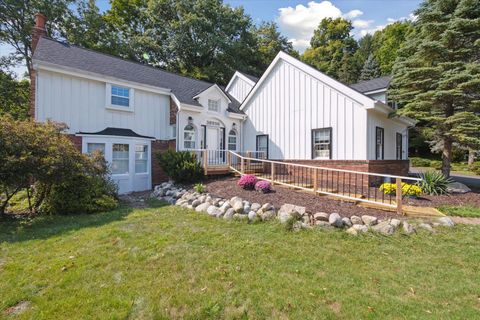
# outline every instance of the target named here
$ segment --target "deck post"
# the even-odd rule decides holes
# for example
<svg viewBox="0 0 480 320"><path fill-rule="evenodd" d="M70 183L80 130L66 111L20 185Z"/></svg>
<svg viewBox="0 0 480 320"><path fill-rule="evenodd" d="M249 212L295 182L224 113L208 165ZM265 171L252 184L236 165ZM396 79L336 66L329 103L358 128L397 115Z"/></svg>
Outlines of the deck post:
<svg viewBox="0 0 480 320"><path fill-rule="evenodd" d="M206 176L208 173L208 151L206 148L203 152L204 164L203 163L204 167L204 172Z"/></svg>
<svg viewBox="0 0 480 320"><path fill-rule="evenodd" d="M231 155L230 151L226 151L227 153L227 163L228 167L231 167Z"/></svg>
<svg viewBox="0 0 480 320"><path fill-rule="evenodd" d="M243 174L244 172L244 159L245 158L241 157L241 164L240 173Z"/></svg>
<svg viewBox="0 0 480 320"><path fill-rule="evenodd" d="M271 166L271 182L273 186L275 182L275 180L274 182L275 172L275 165L272 161Z"/></svg>
<svg viewBox="0 0 480 320"><path fill-rule="evenodd" d="M402 215L403 215L402 204L402 189L401 178L396 178L396 200L397 210L397 214Z"/></svg>
<svg viewBox="0 0 480 320"><path fill-rule="evenodd" d="M318 185L318 169L316 168L314 169L313 170L313 191L315 195L317 193Z"/></svg>

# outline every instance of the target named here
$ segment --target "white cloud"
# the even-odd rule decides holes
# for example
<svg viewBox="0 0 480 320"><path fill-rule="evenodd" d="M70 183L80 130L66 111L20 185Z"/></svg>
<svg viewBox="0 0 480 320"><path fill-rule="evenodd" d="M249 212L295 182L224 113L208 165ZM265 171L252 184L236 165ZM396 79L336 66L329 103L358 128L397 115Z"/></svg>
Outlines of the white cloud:
<svg viewBox="0 0 480 320"><path fill-rule="evenodd" d="M294 7L279 8L279 12L278 23L283 32L287 35L298 50L302 51L307 47L315 29L317 28L322 19L330 17L335 18L342 17L342 13L340 9L335 6L329 1L325 1L319 2L311 1L305 6L301 4ZM354 12L353 15L358 14L358 12Z"/></svg>
<svg viewBox="0 0 480 320"><path fill-rule="evenodd" d="M347 19L352 19L357 17L363 15L363 12L357 9L353 9L355 10L352 10L343 15L344 18Z"/></svg>
<svg viewBox="0 0 480 320"><path fill-rule="evenodd" d="M353 27L361 29L365 29L369 27L374 21L375 20L366 20L356 19L358 20L353 20L352 23Z"/></svg>

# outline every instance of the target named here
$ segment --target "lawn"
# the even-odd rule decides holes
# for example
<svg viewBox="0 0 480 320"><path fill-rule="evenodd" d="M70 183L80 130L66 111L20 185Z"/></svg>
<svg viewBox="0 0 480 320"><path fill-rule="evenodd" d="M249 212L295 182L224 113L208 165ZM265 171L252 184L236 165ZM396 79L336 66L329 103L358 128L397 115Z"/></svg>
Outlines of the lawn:
<svg viewBox="0 0 480 320"><path fill-rule="evenodd" d="M480 218L480 209L479 207L471 206L448 206L444 205L446 206L441 206L439 209L445 214L451 216L457 216L473 218Z"/></svg>
<svg viewBox="0 0 480 320"><path fill-rule="evenodd" d="M339 231L313 231L289 232L276 223L252 224L220 220L181 208L156 204L150 208L140 209L123 208L103 214L38 218L29 223L1 222L0 231L0 317L6 317L6 310L22 301L27 301L31 304L17 317L21 319L119 319L183 318L187 319L220 318L261 319L265 318L286 319L351 319L450 318L471 319L480 316L480 226L458 226L453 229L441 229L435 236L424 233L409 237L399 235L385 237L369 234L356 238Z"/></svg>

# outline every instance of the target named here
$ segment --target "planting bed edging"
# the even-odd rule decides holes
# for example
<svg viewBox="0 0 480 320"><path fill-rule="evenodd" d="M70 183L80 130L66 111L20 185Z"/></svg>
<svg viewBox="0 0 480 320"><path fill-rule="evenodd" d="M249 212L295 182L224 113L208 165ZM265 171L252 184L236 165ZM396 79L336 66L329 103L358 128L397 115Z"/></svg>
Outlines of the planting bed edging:
<svg viewBox="0 0 480 320"><path fill-rule="evenodd" d="M205 213L210 216L227 220L264 221L276 219L281 223L293 222L292 229L296 230L318 228L335 229L343 229L347 234L356 235L370 231L385 235L392 235L400 229L403 234L410 235L421 229L434 233L434 227L454 227L454 222L448 217L437 218L433 221L422 221L414 223L394 218L380 219L374 216L366 215L359 216L343 217L338 213L327 213L323 212L311 213L306 212L305 207L289 204L282 205L278 210L270 203L261 204L257 203L251 203L236 196L229 199L214 197L207 193L203 194L177 186L169 181L155 187L152 196L168 203L190 209L200 213Z"/></svg>

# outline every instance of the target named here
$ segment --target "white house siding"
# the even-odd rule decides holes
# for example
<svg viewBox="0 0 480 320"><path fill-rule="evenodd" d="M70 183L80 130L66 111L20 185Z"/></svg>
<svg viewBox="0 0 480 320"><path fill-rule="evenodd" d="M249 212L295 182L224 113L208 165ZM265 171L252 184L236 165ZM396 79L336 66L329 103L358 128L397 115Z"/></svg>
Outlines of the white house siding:
<svg viewBox="0 0 480 320"><path fill-rule="evenodd" d="M178 149L184 149L184 136L183 131L188 122L189 116L193 119L192 123L195 129L195 149L201 149L201 135L202 125L206 125L209 126L209 121L220 123L218 127L225 128L226 141L228 138L228 132L232 129L235 122L235 129L237 133L237 148L240 149L241 131L241 120L229 117L227 112L228 102L222 94L216 89L212 88L199 95L198 101L203 107L195 111L182 109L178 116L178 121L177 125L178 135L177 142ZM220 112L208 111L208 99L220 100ZM219 149L214 147L209 146L209 149Z"/></svg>
<svg viewBox="0 0 480 320"><path fill-rule="evenodd" d="M230 94L234 97L239 101L242 102L251 90L253 86L251 84L244 80L239 77L236 77L231 86L229 87L228 92Z"/></svg>
<svg viewBox="0 0 480 320"><path fill-rule="evenodd" d="M402 159L408 159L408 151L407 126L387 117L387 115L376 112L371 109L368 113L368 143L369 147L368 158L370 160L375 160L376 140L376 127L380 127L384 129L384 160L396 160L396 133L401 133L403 145L402 149L403 151Z"/></svg>
<svg viewBox="0 0 480 320"><path fill-rule="evenodd" d="M69 127L69 133L101 131L107 127L128 128L139 134L154 137L158 139L170 139L172 135L169 125L169 96L135 89L134 94L134 112L111 110L106 108L106 83L89 79L43 70L39 70L37 82L36 120L42 122L49 119L66 123Z"/></svg>
<svg viewBox="0 0 480 320"><path fill-rule="evenodd" d="M244 108L248 117L244 125L244 150L256 150L256 134L269 134L269 157L273 159L312 159L311 129L332 127L332 159L339 160L365 160L367 156L366 126L367 122L367 112L362 105L301 70L284 61L280 60L259 89Z"/></svg>
<svg viewBox="0 0 480 320"><path fill-rule="evenodd" d="M384 103L386 103L386 92L380 92L382 93L366 94L370 97L375 100L380 101Z"/></svg>

